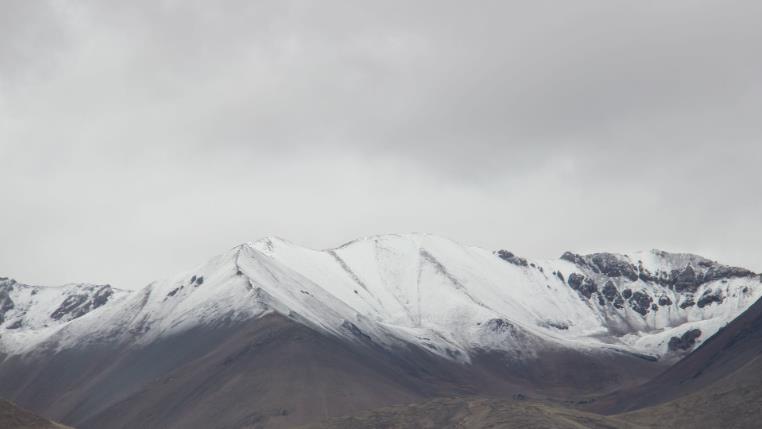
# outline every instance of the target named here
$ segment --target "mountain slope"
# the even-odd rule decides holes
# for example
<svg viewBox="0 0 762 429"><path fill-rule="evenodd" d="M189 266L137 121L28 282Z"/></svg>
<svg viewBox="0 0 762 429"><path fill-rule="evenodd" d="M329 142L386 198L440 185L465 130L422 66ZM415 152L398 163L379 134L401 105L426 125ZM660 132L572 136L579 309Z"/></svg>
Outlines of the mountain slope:
<svg viewBox="0 0 762 429"><path fill-rule="evenodd" d="M691 393L663 403L618 416L624 419L653 427L688 427L700 429L708 429L722 427L730 427L744 429L758 428L762 417L762 411L759 406L762 400L762 359L758 355L752 361L723 378Z"/></svg>
<svg viewBox="0 0 762 429"><path fill-rule="evenodd" d="M200 427L239 427L244 422L256 422L267 427L287 427L325 417L344 415L367 409L454 394L531 395L559 394L571 395L611 389L623 382L646 379L661 367L656 363L622 353L589 354L571 350L546 354L532 365L525 365L493 355L478 355L469 366L411 345L388 349L370 341L364 343L350 342L307 326L277 313L269 313L257 319L202 326L142 345L115 347L111 343L90 344L81 348L65 349L51 355L10 356L0 367L0 391L24 404L80 428L123 427L175 428Z"/></svg>
<svg viewBox="0 0 762 429"><path fill-rule="evenodd" d="M514 396L514 400L472 397L441 399L373 410L346 417L327 419L309 426L311 428L393 427L398 428L440 427L475 428L499 427L576 428L673 428L677 427L706 428L730 427L744 429L758 428L762 417L762 410L759 406L762 401L762 300L760 300L687 357L642 386L615 394L616 402L606 404L610 411L619 408L640 408L635 411L609 416L587 413L546 403L526 402L524 396Z"/></svg>
<svg viewBox="0 0 762 429"><path fill-rule="evenodd" d="M351 347L274 313L252 322L229 328L221 327L215 331L194 331L193 336L216 336L219 340L208 343L204 350L158 377L147 381L140 389L89 418L77 411L66 416L66 420L77 421L82 428L116 428L150 427L173 428L202 427L241 427L251 424L265 424L269 427L290 427L296 422L308 421L316 416L330 415L387 403L400 403L423 397L434 389L414 374L403 373L404 367L387 361L388 357Z"/></svg>
<svg viewBox="0 0 762 429"><path fill-rule="evenodd" d="M0 428L7 429L67 429L67 427L48 420L16 406L8 401L0 400Z"/></svg>
<svg viewBox="0 0 762 429"><path fill-rule="evenodd" d="M645 420L650 416L678 421L690 421L707 425L711 422L718 423L732 417L734 421L745 414L749 419L762 418L758 405L762 397L762 300L759 300L740 316L721 330L690 355L642 386L616 393L598 405L602 411L615 412L645 408L632 415ZM690 414L678 411L691 410ZM655 408L644 407L661 404Z"/></svg>

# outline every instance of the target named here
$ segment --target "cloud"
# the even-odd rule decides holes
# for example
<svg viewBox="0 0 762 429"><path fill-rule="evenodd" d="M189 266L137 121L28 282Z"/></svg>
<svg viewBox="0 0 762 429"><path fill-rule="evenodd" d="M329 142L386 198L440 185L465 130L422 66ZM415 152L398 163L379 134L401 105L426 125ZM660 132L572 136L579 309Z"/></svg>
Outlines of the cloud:
<svg viewBox="0 0 762 429"><path fill-rule="evenodd" d="M762 86L761 5L753 1L709 2L683 0L671 2L483 2L477 7L460 2L202 2L198 1L76 2L3 2L0 10L0 157L4 162L0 189L5 209L0 213L1 273L36 282L103 281L130 288L190 266L227 247L268 233L315 247L329 247L360 235L416 230L433 232L487 247L505 246L532 256L554 257L563 250L626 250L655 247L697 252L762 271L759 222L762 204L753 192L760 187Z"/></svg>

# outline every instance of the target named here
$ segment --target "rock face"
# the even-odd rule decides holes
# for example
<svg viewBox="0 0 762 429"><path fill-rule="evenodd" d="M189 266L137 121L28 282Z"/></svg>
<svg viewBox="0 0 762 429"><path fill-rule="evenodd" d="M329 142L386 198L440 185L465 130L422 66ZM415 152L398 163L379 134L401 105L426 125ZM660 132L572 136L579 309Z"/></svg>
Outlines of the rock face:
<svg viewBox="0 0 762 429"><path fill-rule="evenodd" d="M579 266L587 266L587 263L584 258L580 255L567 251L562 254L560 258L561 260L565 260Z"/></svg>
<svg viewBox="0 0 762 429"><path fill-rule="evenodd" d="M636 291L638 292L633 293L631 298L629 300L631 307L636 311L642 315L646 315L649 311L651 307L652 300L651 296L641 291Z"/></svg>
<svg viewBox="0 0 762 429"><path fill-rule="evenodd" d="M704 292L704 293L698 301L696 305L700 308L703 308L709 305L716 303L723 303L724 297L721 291L717 290L715 291L710 289Z"/></svg>
<svg viewBox="0 0 762 429"><path fill-rule="evenodd" d="M694 255L684 254L671 254L666 252L654 250L652 254L659 258L667 260L673 259L679 261L677 266L649 271L640 260L636 265L624 255L608 253L597 253L586 255L581 255L566 251L560 258L574 264L584 270L610 278L625 278L630 281L641 280L648 283L652 283L671 288L679 292L695 292L700 286L713 281L735 278L751 277L757 275L748 269L728 266Z"/></svg>
<svg viewBox="0 0 762 429"><path fill-rule="evenodd" d="M597 267L600 273L608 277L624 277L632 281L638 280L637 268L634 265L622 260L614 255L607 253L598 253L589 255L589 257L595 267Z"/></svg>
<svg viewBox="0 0 762 429"><path fill-rule="evenodd" d="M604 286L602 291L605 298L610 302L612 302L619 298L621 299L621 295L611 280L608 280Z"/></svg>
<svg viewBox="0 0 762 429"><path fill-rule="evenodd" d="M502 249L495 252L498 257L506 261L515 265L525 267L529 265L526 259L519 257L515 255L512 252Z"/></svg>
<svg viewBox="0 0 762 429"><path fill-rule="evenodd" d="M693 329L685 332L682 336L678 337L673 337L670 339L668 344L669 350L674 351L680 350L684 351L692 348L696 342L696 339L701 336L701 329Z"/></svg>
<svg viewBox="0 0 762 429"><path fill-rule="evenodd" d="M598 292L598 287L596 283L593 279L589 278L585 278L579 290L582 295L587 298L591 298L593 294Z"/></svg>
<svg viewBox="0 0 762 429"><path fill-rule="evenodd" d="M704 260L700 260L695 267L690 263L681 270L675 269L670 272L668 276L662 276L658 278L658 283L672 287L679 292L689 292L694 293L700 286L713 281L735 278L749 277L755 275L751 271L741 268L726 266L715 262Z"/></svg>
<svg viewBox="0 0 762 429"><path fill-rule="evenodd" d="M572 289L576 290L583 296L588 299L592 297L593 294L598 292L598 286L593 279L577 273L570 273L568 280L568 284Z"/></svg>
<svg viewBox="0 0 762 429"><path fill-rule="evenodd" d="M709 269L704 273L703 282L708 282L713 280L717 280L733 278L747 277L756 275L751 271L743 268L735 267L731 267L715 263L714 265L709 265Z"/></svg>
<svg viewBox="0 0 762 429"><path fill-rule="evenodd" d="M694 292L700 285L700 280L697 278L696 273L691 264L684 268L681 272L673 271L672 276L674 287L676 291L681 292L685 291Z"/></svg>
<svg viewBox="0 0 762 429"><path fill-rule="evenodd" d="M719 281L725 283L731 279L752 279L757 274L745 269L723 265L695 255L683 254L671 254L660 251L653 251L645 256L657 261L656 267L649 270L642 260L635 261L630 256L607 253L599 253L584 255L566 252L561 256L562 260L574 263L582 273L570 273L567 284L587 299L598 293L598 303L609 303L617 309L623 309L624 301L629 302L629 307L643 316L662 307L672 306L674 302L679 302L678 309L685 310L695 306L702 308L715 304L721 304L725 298L725 293L719 288L707 289L708 285ZM654 288L664 288L672 293L653 294ZM651 285L647 288L639 290L628 285ZM700 297L697 301L693 295L702 290ZM605 284L599 292L596 284Z"/></svg>
<svg viewBox="0 0 762 429"><path fill-rule="evenodd" d="M14 280L5 278L0 278L0 325L4 322L6 313L14 308L15 305L13 301L10 296L11 291L15 282Z"/></svg>
<svg viewBox="0 0 762 429"><path fill-rule="evenodd" d="M568 284L572 289L577 290L580 288L585 277L586 276L576 273L571 273L568 277Z"/></svg>
<svg viewBox="0 0 762 429"><path fill-rule="evenodd" d="M54 312L49 316L54 320L59 320L66 317L70 320L80 317L105 304L114 293L110 285L104 285L95 288L94 292L88 293L82 293L68 296Z"/></svg>

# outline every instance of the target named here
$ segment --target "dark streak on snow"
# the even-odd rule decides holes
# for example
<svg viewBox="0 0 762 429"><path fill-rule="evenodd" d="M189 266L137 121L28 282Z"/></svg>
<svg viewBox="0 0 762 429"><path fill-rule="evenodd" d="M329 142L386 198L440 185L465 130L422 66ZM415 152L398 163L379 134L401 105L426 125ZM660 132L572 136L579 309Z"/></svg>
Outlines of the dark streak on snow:
<svg viewBox="0 0 762 429"><path fill-rule="evenodd" d="M468 288L450 273L446 269L436 258L425 250L421 248L420 252L420 256L426 261L432 264L436 269L439 272L446 278L459 290L471 300L471 301L484 308L489 308L489 307L469 293Z"/></svg>
<svg viewBox="0 0 762 429"><path fill-rule="evenodd" d="M355 283L362 287L365 291L369 292L369 291L366 285L348 265L334 250L329 250L328 252L340 265L344 271L348 273Z"/></svg>

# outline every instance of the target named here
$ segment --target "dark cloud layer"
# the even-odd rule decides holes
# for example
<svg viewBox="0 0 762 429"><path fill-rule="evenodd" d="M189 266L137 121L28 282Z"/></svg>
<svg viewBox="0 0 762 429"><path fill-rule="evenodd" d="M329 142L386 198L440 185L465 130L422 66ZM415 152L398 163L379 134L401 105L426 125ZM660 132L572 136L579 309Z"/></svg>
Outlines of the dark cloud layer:
<svg viewBox="0 0 762 429"><path fill-rule="evenodd" d="M165 1L17 1L0 4L0 197L0 273L31 282L102 281L130 288L190 266L238 242L273 234L313 247L330 247L357 236L386 232L427 231L485 247L507 247L529 256L554 257L564 250L630 250L655 247L695 252L762 271L762 213L760 167L762 159L762 3L751 1L620 2L616 1L457 2Z"/></svg>

